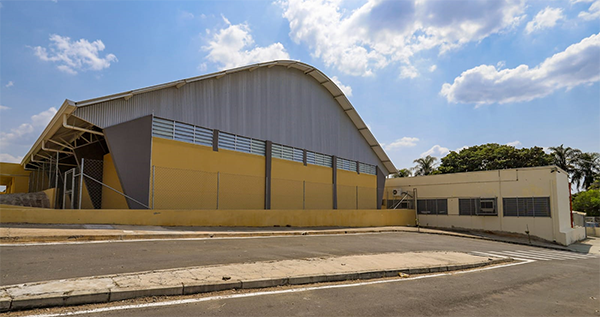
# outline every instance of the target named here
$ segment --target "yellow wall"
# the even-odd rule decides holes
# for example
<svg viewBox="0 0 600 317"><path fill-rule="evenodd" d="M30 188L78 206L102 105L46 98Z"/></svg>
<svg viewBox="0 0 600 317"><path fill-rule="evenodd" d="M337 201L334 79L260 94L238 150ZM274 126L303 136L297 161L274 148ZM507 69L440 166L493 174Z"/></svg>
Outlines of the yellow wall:
<svg viewBox="0 0 600 317"><path fill-rule="evenodd" d="M6 185L7 187L6 193L27 193L29 190L29 176L31 172L24 169L20 164L12 163L8 163L0 162L0 185Z"/></svg>
<svg viewBox="0 0 600 317"><path fill-rule="evenodd" d="M265 163L264 156L250 154L222 149L217 152L213 151L211 147L153 137L152 152L152 165L155 165L154 198L155 209L169 208L188 209L211 209L216 208L217 200L216 188L218 183L219 188L218 201L218 209L264 209L265 179Z"/></svg>
<svg viewBox="0 0 600 317"><path fill-rule="evenodd" d="M54 209L55 208L56 194L56 188L51 188L43 191L45 193L48 198L50 206L50 208Z"/></svg>
<svg viewBox="0 0 600 317"><path fill-rule="evenodd" d="M111 154L107 154L104 156L103 167L103 183L123 193L122 187L115 168L113 160ZM102 209L124 209L128 208L127 202L124 196L102 185Z"/></svg>
<svg viewBox="0 0 600 317"><path fill-rule="evenodd" d="M337 187L338 209L373 209L377 207L377 198L376 193L377 183L377 179L376 175L364 174L338 169L337 172Z"/></svg>
<svg viewBox="0 0 600 317"><path fill-rule="evenodd" d="M232 226L271 227L275 226L312 227L337 226L348 227L384 226L415 226L414 210L399 209L395 210L336 210L330 209L296 210L157 210L68 210L20 207L5 205L0 205L0 222L4 223L99 224L143 225L164 226Z"/></svg>
<svg viewBox="0 0 600 317"><path fill-rule="evenodd" d="M281 159L273 158L271 170L271 209L329 209L333 208L333 201L332 169L327 167L308 164L305 167L303 163Z"/></svg>

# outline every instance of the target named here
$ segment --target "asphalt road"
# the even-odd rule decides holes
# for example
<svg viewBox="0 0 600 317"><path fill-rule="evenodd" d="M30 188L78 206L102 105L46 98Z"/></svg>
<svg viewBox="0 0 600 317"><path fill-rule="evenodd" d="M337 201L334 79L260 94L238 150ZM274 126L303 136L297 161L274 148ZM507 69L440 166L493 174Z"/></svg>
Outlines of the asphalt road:
<svg viewBox="0 0 600 317"><path fill-rule="evenodd" d="M327 256L336 256L393 252L438 250L453 251L482 251L516 249L538 249L497 242L439 235L411 233L380 233L376 234L359 234L312 236L298 236L255 238L211 239L188 241L157 241L67 244L32 246L0 246L0 284L5 285L48 280L173 268L192 266L274 260L293 259Z"/></svg>
<svg viewBox="0 0 600 317"><path fill-rule="evenodd" d="M82 316L102 317L107 316L220 316L397 316L401 315L418 316L600 316L600 263L598 259L571 259L540 261L462 274L413 280L396 279L391 282L362 285L353 284L349 287L325 288L282 294L280 289L272 289L273 294L233 298L198 297L186 299L194 302L183 304L173 304L173 299L166 299L172 304L148 307L143 304L130 306L125 309L119 308L120 303L114 303L111 307L119 310L86 313ZM75 310L90 309L82 307Z"/></svg>

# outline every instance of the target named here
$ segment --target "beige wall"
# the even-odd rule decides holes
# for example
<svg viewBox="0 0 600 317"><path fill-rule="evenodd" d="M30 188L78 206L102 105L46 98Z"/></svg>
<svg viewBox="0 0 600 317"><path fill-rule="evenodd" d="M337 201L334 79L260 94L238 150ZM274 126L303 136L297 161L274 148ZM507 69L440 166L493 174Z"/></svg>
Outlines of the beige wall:
<svg viewBox="0 0 600 317"><path fill-rule="evenodd" d="M571 229L568 183L568 178L565 172L555 167L537 167L531 168L474 172L403 178L386 179L386 189L400 188L411 193L416 187L418 199L437 198L448 198L448 215L419 215L420 225L451 228L451 227L523 233L529 228L530 234L565 245L570 244L582 237L583 231L579 228ZM508 197L550 197L551 217L504 217L502 199ZM479 198L497 198L497 204L498 216L458 216L458 199L463 198Z"/></svg>

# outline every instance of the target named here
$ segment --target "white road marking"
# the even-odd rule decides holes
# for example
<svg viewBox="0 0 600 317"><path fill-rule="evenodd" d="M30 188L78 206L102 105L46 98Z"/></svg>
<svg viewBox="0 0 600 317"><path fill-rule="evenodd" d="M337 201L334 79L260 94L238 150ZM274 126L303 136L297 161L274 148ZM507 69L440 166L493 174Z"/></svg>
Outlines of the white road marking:
<svg viewBox="0 0 600 317"><path fill-rule="evenodd" d="M521 261L532 262L533 262L532 260L528 259L521 258L504 255L500 255L491 253L479 252L473 251L469 253L477 254L481 254L485 256L491 257L510 258ZM492 252L494 251L489 251Z"/></svg>
<svg viewBox="0 0 600 317"><path fill-rule="evenodd" d="M520 265L535 262L531 260L523 260L525 261L481 268L464 271L443 273L438 273L400 279L382 280L362 282L349 284L323 285L323 286L304 287L282 290L226 295L187 299L170 301L149 303L132 305L127 305L107 307L78 311L74 311L62 313L49 314L29 315L26 317L49 317L68 316L88 314L107 312L145 308L160 307L179 305L211 301L261 296L303 292L316 290L344 288L380 284L400 282L430 278L446 276L450 276L456 274L462 274L471 273Z"/></svg>
<svg viewBox="0 0 600 317"><path fill-rule="evenodd" d="M504 251L497 251L475 252L469 252L475 254L483 254L489 256L493 256L508 257L519 260L532 260L547 261L556 260L560 261L569 260L576 260L597 258L600 256L596 254L585 254L573 253L565 251L543 250L508 250Z"/></svg>
<svg viewBox="0 0 600 317"><path fill-rule="evenodd" d="M215 240L249 239L264 239L273 238L296 237L335 237L341 235L347 236L350 235L365 235L378 234L401 233L403 232L367 232L363 233L328 234L311 234L303 235L299 234L295 235L281 235L259 236L222 237L184 238L175 238L141 239L109 240L87 241L72 241L50 242L15 243L6 243L0 244L0 247L38 246L63 245L94 244L111 243L145 242L168 241L192 241ZM118 236L114 237L118 239Z"/></svg>
<svg viewBox="0 0 600 317"><path fill-rule="evenodd" d="M562 257L571 259L574 258L594 258L598 256L594 254L581 254L572 252L562 251L543 251L531 250L529 251L520 251L523 252L528 252L537 254L550 256L555 257Z"/></svg>

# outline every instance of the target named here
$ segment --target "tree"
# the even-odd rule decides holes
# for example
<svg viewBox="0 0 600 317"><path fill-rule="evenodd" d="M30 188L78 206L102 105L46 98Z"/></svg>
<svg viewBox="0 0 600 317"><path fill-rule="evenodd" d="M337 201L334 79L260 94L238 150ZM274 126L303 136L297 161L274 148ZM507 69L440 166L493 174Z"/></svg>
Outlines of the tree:
<svg viewBox="0 0 600 317"><path fill-rule="evenodd" d="M573 200L573 209L577 211L585 212L589 216L600 216L600 190L590 190L578 193L576 197Z"/></svg>
<svg viewBox="0 0 600 317"><path fill-rule="evenodd" d="M394 173L392 176L392 178L398 178L407 177L411 177L412 175L412 173L410 169L408 169L404 168L397 171L397 173Z"/></svg>
<svg viewBox="0 0 600 317"><path fill-rule="evenodd" d="M433 174L435 170L435 166L438 159L429 155L423 158L415 159L416 160L412 161L418 165L413 168L415 176L421 176Z"/></svg>
<svg viewBox="0 0 600 317"><path fill-rule="evenodd" d="M512 146L492 143L462 149L460 152L451 151L448 155L441 159L441 164L438 170L442 173L452 173L472 171L492 170L550 165L552 162L552 156L544 152L542 148L537 147L518 149Z"/></svg>
<svg viewBox="0 0 600 317"><path fill-rule="evenodd" d="M565 171L570 174L574 171L574 163L579 155L582 154L580 150L569 147L564 147L562 143L559 147L552 147L548 148L552 151L551 155L553 156L553 164L559 167Z"/></svg>
<svg viewBox="0 0 600 317"><path fill-rule="evenodd" d="M583 153L579 154L575 160L575 167L572 174L572 179L577 188L587 189L593 184L595 179L600 173L600 154L592 152L593 153Z"/></svg>

